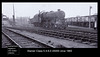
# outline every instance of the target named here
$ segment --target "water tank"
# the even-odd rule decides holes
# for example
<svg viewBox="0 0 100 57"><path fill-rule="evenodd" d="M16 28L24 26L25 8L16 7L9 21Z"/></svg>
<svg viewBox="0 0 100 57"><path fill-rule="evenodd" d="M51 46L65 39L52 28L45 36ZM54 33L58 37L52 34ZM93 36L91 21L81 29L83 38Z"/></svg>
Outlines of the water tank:
<svg viewBox="0 0 100 57"><path fill-rule="evenodd" d="M53 11L49 12L44 12L43 15L44 18L64 18L65 16L65 15L64 11L58 11L54 12Z"/></svg>

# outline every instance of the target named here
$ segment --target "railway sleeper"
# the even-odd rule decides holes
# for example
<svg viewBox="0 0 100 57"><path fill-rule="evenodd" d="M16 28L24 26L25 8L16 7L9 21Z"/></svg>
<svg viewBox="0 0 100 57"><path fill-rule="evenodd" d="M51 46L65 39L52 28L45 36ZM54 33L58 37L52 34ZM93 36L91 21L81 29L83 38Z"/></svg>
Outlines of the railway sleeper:
<svg viewBox="0 0 100 57"><path fill-rule="evenodd" d="M91 43L88 45L97 46L97 43Z"/></svg>
<svg viewBox="0 0 100 57"><path fill-rule="evenodd" d="M81 40L77 39L79 40L75 40L73 41L81 43L83 41Z"/></svg>
<svg viewBox="0 0 100 57"><path fill-rule="evenodd" d="M82 43L86 44L90 44L90 42L86 41L82 41Z"/></svg>
<svg viewBox="0 0 100 57"><path fill-rule="evenodd" d="M89 39L89 42L93 43L97 43L97 40L93 40Z"/></svg>
<svg viewBox="0 0 100 57"><path fill-rule="evenodd" d="M92 40L93 38L93 40L97 40L97 38L94 38L90 37L92 38L88 38Z"/></svg>
<svg viewBox="0 0 100 57"><path fill-rule="evenodd" d="M92 36L88 38L92 39L97 39L97 37L95 36Z"/></svg>
<svg viewBox="0 0 100 57"><path fill-rule="evenodd" d="M82 41L88 41L89 42L88 38L81 38Z"/></svg>
<svg viewBox="0 0 100 57"><path fill-rule="evenodd" d="M81 40L81 38L79 37L77 38L73 38L76 40Z"/></svg>

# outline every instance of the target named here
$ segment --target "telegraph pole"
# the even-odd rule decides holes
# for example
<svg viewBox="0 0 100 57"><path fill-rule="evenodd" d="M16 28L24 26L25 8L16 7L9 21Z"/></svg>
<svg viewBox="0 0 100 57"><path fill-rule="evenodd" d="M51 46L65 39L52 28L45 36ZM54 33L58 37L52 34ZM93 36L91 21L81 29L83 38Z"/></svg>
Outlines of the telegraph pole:
<svg viewBox="0 0 100 57"><path fill-rule="evenodd" d="M13 5L13 25L15 25L15 15L14 4Z"/></svg>
<svg viewBox="0 0 100 57"><path fill-rule="evenodd" d="M91 28L91 10L92 6L90 6L89 11L89 28Z"/></svg>

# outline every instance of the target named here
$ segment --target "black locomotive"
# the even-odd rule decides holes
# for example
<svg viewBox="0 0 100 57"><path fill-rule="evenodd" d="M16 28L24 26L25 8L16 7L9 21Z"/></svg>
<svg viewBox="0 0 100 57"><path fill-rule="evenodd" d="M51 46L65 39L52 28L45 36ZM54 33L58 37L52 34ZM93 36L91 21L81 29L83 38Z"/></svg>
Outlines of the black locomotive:
<svg viewBox="0 0 100 57"><path fill-rule="evenodd" d="M53 12L55 11L45 12L39 12L39 14L37 14L31 19L30 20L32 24L33 22L34 26L47 28L51 28L64 29L68 26L67 25L65 22L65 12L60 10L59 8L58 11Z"/></svg>

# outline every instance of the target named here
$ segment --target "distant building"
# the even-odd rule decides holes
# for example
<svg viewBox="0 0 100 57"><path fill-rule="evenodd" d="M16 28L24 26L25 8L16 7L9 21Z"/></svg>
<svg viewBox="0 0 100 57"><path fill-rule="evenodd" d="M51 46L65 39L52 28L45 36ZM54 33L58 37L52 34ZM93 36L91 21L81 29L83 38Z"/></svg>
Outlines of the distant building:
<svg viewBox="0 0 100 57"><path fill-rule="evenodd" d="M88 27L89 25L89 18L90 20L92 29L94 26L95 25L97 25L97 18L98 20L97 15L92 15L90 16L79 16L75 17L65 18L65 22L69 25L80 26L84 27Z"/></svg>
<svg viewBox="0 0 100 57"><path fill-rule="evenodd" d="M5 15L2 14L2 26L11 26L9 22L9 18Z"/></svg>
<svg viewBox="0 0 100 57"><path fill-rule="evenodd" d="M16 25L24 25L29 23L28 20L29 22L29 17L18 17L15 19Z"/></svg>
<svg viewBox="0 0 100 57"><path fill-rule="evenodd" d="M88 22L89 21L89 17L91 18L91 21L95 21L95 17L96 19L97 15L90 15L92 16L80 16L75 17L65 18L66 22L78 22L76 21L81 22L86 22L87 21Z"/></svg>

